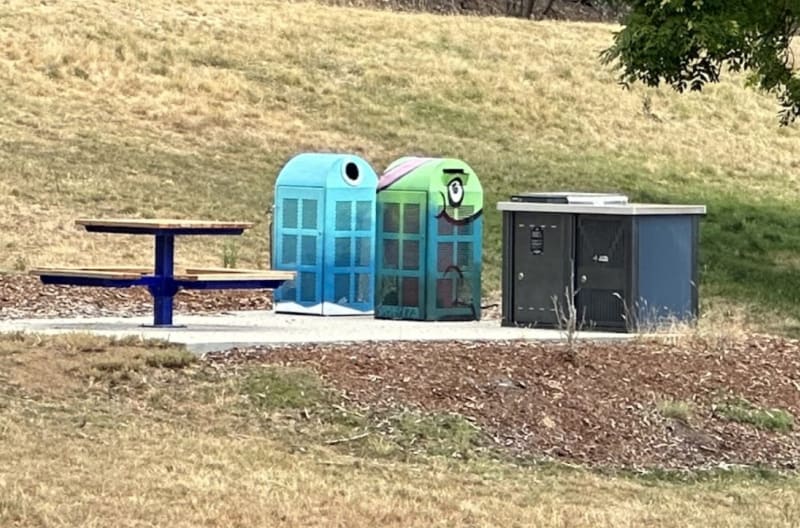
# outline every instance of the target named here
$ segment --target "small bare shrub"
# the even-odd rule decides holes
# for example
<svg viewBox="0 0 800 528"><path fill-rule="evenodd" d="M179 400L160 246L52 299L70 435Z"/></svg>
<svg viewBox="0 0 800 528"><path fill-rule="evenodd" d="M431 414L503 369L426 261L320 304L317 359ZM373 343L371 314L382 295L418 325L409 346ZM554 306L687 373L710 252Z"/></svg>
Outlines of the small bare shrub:
<svg viewBox="0 0 800 528"><path fill-rule="evenodd" d="M568 351L572 360L577 359L577 351L575 347L579 331L583 329L585 325L585 312L579 318L576 299L580 289L575 290L574 270L571 274L571 279L567 287L565 288L563 305L559 300L557 296L552 296L553 307L556 317L558 326L565 336Z"/></svg>

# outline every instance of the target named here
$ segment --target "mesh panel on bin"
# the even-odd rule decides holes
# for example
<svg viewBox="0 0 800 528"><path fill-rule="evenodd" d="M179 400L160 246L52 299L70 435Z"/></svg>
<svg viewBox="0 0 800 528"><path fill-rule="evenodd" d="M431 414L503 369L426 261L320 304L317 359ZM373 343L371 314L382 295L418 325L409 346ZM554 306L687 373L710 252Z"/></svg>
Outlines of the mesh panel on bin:
<svg viewBox="0 0 800 528"><path fill-rule="evenodd" d="M309 199L304 199L302 203L302 225L303 229L317 229L317 200Z"/></svg>

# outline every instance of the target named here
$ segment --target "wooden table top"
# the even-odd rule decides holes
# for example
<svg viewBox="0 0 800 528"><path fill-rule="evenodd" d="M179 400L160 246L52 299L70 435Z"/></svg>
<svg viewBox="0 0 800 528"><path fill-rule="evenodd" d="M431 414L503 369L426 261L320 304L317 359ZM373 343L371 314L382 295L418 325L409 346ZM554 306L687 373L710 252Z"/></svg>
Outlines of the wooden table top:
<svg viewBox="0 0 800 528"><path fill-rule="evenodd" d="M76 225L83 226L122 228L169 229L246 229L250 228L255 224L252 222L231 222L221 221L199 220L167 219L138 219L112 218L106 219L90 218L76 219Z"/></svg>

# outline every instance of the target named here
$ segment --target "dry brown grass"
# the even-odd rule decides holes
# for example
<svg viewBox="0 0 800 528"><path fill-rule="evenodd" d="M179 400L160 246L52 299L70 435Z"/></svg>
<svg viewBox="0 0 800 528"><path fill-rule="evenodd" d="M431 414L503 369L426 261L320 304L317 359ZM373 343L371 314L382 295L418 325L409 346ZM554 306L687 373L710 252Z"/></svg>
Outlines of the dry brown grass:
<svg viewBox="0 0 800 528"><path fill-rule="evenodd" d="M150 367L143 359L175 350L130 340L118 342L84 336L41 337L17 335L0 339L0 526L452 526L621 526L684 527L793 526L800 513L798 481L793 477L773 480L731 477L686 484L605 476L560 468L523 468L485 459L458 462L431 456L407 464L381 457L353 457L319 443L306 430L279 417L265 417L245 405L237 386L248 372L218 371L198 363L176 370Z"/></svg>
<svg viewBox="0 0 800 528"><path fill-rule="evenodd" d="M761 197L795 197L800 166L794 152L800 129L777 129L775 99L745 89L741 78L712 87L702 95L678 96L666 90L620 90L611 71L600 68L597 55L610 42L611 26L587 24L445 17L360 10L258 0L236 2L151 0L134 3L90 0L35 3L13 0L0 3L0 191L6 197L0 220L3 235L0 268L20 268L30 264L149 263L148 240L82 234L71 225L75 217L87 215L209 217L258 221L257 228L242 241L241 265L265 265L268 210L275 173L288 157L299 150L351 150L365 155L379 170L394 157L416 151L465 157L485 177L490 200L513 186L651 188L663 193L694 188L708 193L728 189L732 178L742 191ZM221 241L182 241L179 260L220 264ZM636 166L642 175L634 182L612 170L619 163ZM573 175L573 169L588 164L601 176ZM644 95L650 96L656 120L642 112ZM682 177L665 179L663 166L671 167ZM547 181L529 169L541 163Z"/></svg>
<svg viewBox="0 0 800 528"><path fill-rule="evenodd" d="M714 299L703 303L700 309L700 317L693 322L680 321L674 318L663 318L653 322L646 322L639 327L637 338L646 340L655 339L663 342L676 343L680 341L700 339L709 343L723 347L724 343L736 343L757 332L778 333L783 329L797 325L799 321L787 315L781 317L773 312L768 319L757 313L754 306L743 303L735 303L718 299Z"/></svg>

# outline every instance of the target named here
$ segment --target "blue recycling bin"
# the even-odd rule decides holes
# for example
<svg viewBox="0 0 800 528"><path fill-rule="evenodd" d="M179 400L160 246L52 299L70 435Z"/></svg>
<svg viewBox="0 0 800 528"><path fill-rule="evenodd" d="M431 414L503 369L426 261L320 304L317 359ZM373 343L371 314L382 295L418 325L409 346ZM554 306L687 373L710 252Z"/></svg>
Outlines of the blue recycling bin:
<svg viewBox="0 0 800 528"><path fill-rule="evenodd" d="M373 314L374 308L375 254L375 222L377 175L368 162L353 154L304 153L291 158L280 171L275 182L271 267L277 270L291 270L297 273L296 279L285 283L274 292L274 308L276 312L333 316Z"/></svg>

